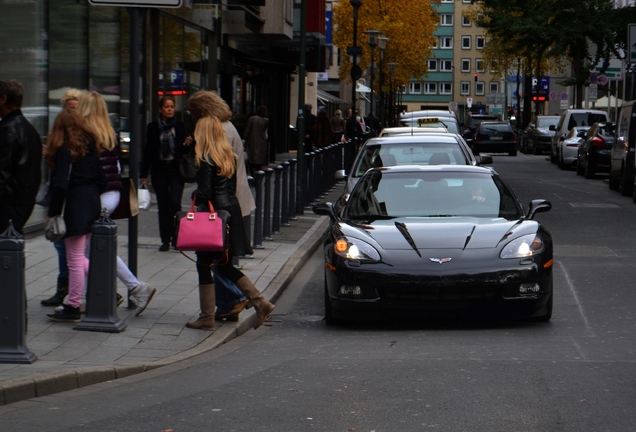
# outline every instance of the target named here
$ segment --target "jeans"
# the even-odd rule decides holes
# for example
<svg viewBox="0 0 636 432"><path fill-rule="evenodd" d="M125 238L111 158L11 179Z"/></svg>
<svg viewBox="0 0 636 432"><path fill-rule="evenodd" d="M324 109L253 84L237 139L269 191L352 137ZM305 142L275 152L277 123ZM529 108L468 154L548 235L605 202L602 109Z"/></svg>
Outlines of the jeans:
<svg viewBox="0 0 636 432"><path fill-rule="evenodd" d="M214 268L212 271L214 276L216 299L216 305L219 312L226 312L232 309L235 304L245 301L246 298L234 283L224 276Z"/></svg>
<svg viewBox="0 0 636 432"><path fill-rule="evenodd" d="M58 278L69 278L69 272L67 263L65 241L62 239L53 243L58 255L58 265L59 269Z"/></svg>
<svg viewBox="0 0 636 432"><path fill-rule="evenodd" d="M88 274L89 266L89 262L85 254L86 247L89 236L89 234L67 237L64 239L66 247L67 260L69 272L69 292L66 303L70 306L75 307L79 307L81 302L81 298L85 291L85 279Z"/></svg>

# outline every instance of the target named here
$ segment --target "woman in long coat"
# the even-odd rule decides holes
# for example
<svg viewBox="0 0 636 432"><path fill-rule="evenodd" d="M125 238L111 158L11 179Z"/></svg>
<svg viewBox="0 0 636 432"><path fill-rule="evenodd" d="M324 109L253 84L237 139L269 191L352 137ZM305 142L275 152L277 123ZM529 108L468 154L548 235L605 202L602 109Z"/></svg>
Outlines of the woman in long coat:
<svg viewBox="0 0 636 432"><path fill-rule="evenodd" d="M88 273L88 260L85 254L87 242L93 223L99 218L101 209L100 196L106 189L107 181L99 157L101 149L96 144L96 132L76 110L64 109L57 116L47 140L46 158L49 166L53 168L51 184L51 202L48 213L49 217L63 214L66 227L65 247L69 274L69 293L61 311L47 315L47 319L58 322L79 322L81 297L85 289L85 278Z"/></svg>
<svg viewBox="0 0 636 432"><path fill-rule="evenodd" d="M250 173L252 174L263 166L268 164L268 138L267 134L269 123L267 107L261 104L256 110L256 114L250 117L246 125L243 137L246 142L246 148L248 155L248 162L250 166Z"/></svg>
<svg viewBox="0 0 636 432"><path fill-rule="evenodd" d="M140 183L145 184L149 172L150 172L157 200L160 237L162 244L159 251L167 251L174 240L174 215L181 210L181 203L184 186L184 181L180 175L179 164L182 155L186 152L192 138L187 136L185 124L175 118L175 100L170 96L163 96L159 102L160 114L156 120L148 124L146 145L142 159L140 174Z"/></svg>

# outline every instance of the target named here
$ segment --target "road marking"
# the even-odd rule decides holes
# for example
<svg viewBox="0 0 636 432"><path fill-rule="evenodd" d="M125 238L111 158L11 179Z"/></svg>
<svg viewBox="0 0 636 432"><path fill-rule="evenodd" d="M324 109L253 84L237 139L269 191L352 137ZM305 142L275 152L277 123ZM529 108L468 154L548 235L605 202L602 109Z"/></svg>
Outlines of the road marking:
<svg viewBox="0 0 636 432"><path fill-rule="evenodd" d="M594 332L593 332L586 315L582 305L580 301L573 283L570 278L568 273L562 263L557 262L559 266L564 273L565 279L572 294L576 303L585 325L586 329L592 333L592 336L594 336Z"/></svg>

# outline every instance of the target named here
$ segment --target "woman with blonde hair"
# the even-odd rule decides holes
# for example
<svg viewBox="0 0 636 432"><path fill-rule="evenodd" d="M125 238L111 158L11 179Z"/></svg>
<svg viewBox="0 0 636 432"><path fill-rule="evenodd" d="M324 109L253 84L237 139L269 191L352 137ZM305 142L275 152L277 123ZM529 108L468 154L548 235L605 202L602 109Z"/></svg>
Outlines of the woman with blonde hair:
<svg viewBox="0 0 636 432"><path fill-rule="evenodd" d="M47 319L57 322L79 322L81 297L85 290L84 281L88 271L88 261L85 255L85 251L92 225L100 215L100 194L106 189L106 179L98 155L101 149L96 141L97 134L84 118L75 110L63 109L56 118L47 140L47 150L46 157L48 165L52 168L51 185L51 202L48 212L49 217L63 215L67 230L65 239L66 255L69 272L69 287L66 302L53 314L47 314Z"/></svg>
<svg viewBox="0 0 636 432"><path fill-rule="evenodd" d="M275 306L266 300L248 277L232 265L232 259L243 244L244 231L241 210L236 194L236 157L226 138L220 119L212 116L205 116L197 119L194 135L197 172L196 204L205 207L210 200L216 210L225 210L229 213L230 245L227 258L217 253L200 251L196 252L197 258L196 266L199 278L200 314L198 320L185 324L189 328L213 331L215 328L215 288L211 268L215 265L218 272L237 286L251 302L257 313L257 319L254 328L258 328L269 317ZM194 114L192 109L188 103L189 110ZM197 116L202 113L195 110Z"/></svg>
<svg viewBox="0 0 636 432"><path fill-rule="evenodd" d="M106 208L110 215L118 206L123 186L120 173L121 168L118 156L119 152L117 136L111 125L106 103L100 94L93 91L83 93L80 97L77 110L87 121L95 131L97 140L102 149L99 158L107 180L107 187L105 192L100 195L102 209ZM136 315L141 315L156 292L156 288L151 287L145 282L138 280L118 255L117 260L117 275L127 288L130 297L137 306Z"/></svg>

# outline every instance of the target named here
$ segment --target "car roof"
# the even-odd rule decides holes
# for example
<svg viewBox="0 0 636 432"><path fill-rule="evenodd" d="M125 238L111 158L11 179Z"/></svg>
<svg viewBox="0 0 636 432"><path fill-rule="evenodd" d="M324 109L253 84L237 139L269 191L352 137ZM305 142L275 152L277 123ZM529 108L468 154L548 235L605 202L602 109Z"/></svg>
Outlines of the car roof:
<svg viewBox="0 0 636 432"><path fill-rule="evenodd" d="M492 168L482 166L466 165L396 165L398 166L382 167L373 168L368 171L377 170L381 170L384 172L394 172L398 173L403 172L446 172L450 173L454 172L475 173L491 175L496 174Z"/></svg>
<svg viewBox="0 0 636 432"><path fill-rule="evenodd" d="M433 109L429 110L419 110L408 112L402 113L400 116L401 119L405 119L417 117L449 117L457 119L457 116L455 112L450 110L436 110Z"/></svg>
<svg viewBox="0 0 636 432"><path fill-rule="evenodd" d="M386 145L397 144L420 143L433 143L446 142L450 143L460 141L458 134L447 132L439 132L435 131L435 132L411 135L399 135L380 137L371 138L366 141L365 145Z"/></svg>
<svg viewBox="0 0 636 432"><path fill-rule="evenodd" d="M379 137L388 136L410 134L433 133L444 133L449 131L445 128L440 126L427 126L423 127L409 126L401 126L399 127L389 127L385 128L380 131Z"/></svg>

